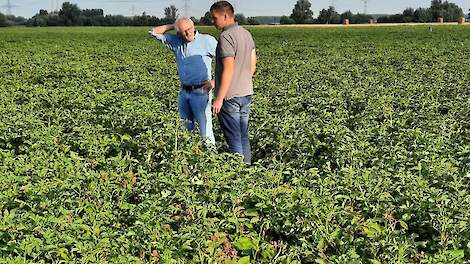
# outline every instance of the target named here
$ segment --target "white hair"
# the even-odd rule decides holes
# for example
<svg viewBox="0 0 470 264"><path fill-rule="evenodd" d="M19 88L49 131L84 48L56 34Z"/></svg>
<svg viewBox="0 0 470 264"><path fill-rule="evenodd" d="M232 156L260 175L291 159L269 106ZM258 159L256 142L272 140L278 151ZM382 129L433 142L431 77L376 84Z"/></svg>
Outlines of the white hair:
<svg viewBox="0 0 470 264"><path fill-rule="evenodd" d="M180 22L185 21L189 22L192 27L194 27L194 23L190 18L184 17L180 17L182 18L179 18L175 21L174 26L175 30L178 32L180 32L180 30L179 26Z"/></svg>

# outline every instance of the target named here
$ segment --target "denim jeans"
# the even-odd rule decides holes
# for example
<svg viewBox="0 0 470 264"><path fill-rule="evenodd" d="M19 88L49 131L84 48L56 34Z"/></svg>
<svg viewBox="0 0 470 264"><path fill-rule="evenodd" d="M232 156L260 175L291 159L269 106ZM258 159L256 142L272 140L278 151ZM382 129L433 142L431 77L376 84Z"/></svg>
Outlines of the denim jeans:
<svg viewBox="0 0 470 264"><path fill-rule="evenodd" d="M199 127L199 132L202 137L206 138L206 146L215 146L215 140L213 132L212 121L211 105L212 97L212 92L208 92L201 88L189 91L182 89L180 90L178 100L178 105L180 116L185 121L185 125L188 130L192 132L195 130L196 123Z"/></svg>
<svg viewBox="0 0 470 264"><path fill-rule="evenodd" d="M218 119L226 141L229 146L230 153L241 153L244 157L244 162L250 164L251 162L251 148L249 140L249 117L251 101L251 95L247 95L249 96L237 97L225 100L218 115Z"/></svg>

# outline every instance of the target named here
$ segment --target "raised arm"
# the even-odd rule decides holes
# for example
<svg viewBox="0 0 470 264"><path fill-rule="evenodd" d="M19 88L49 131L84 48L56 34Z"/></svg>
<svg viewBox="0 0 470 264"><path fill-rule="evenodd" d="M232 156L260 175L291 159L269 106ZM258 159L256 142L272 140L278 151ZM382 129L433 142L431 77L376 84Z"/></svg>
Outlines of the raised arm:
<svg viewBox="0 0 470 264"><path fill-rule="evenodd" d="M174 24L167 24L169 25L164 25L155 27L154 26L152 30L154 34L162 34L167 33L165 32L175 29Z"/></svg>

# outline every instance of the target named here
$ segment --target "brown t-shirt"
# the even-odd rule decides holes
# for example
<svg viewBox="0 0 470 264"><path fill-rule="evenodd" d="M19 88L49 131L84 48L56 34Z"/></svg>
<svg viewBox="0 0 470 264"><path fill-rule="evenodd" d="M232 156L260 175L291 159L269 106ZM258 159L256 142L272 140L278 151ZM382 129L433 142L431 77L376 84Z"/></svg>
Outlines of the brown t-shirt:
<svg viewBox="0 0 470 264"><path fill-rule="evenodd" d="M256 48L251 34L247 30L236 23L225 28L220 35L216 51L215 87L215 94L217 95L220 85L223 68L222 59L226 57L234 57L235 61L233 77L230 87L224 99L229 99L235 97L247 96L253 94L253 88L251 62L252 51Z"/></svg>

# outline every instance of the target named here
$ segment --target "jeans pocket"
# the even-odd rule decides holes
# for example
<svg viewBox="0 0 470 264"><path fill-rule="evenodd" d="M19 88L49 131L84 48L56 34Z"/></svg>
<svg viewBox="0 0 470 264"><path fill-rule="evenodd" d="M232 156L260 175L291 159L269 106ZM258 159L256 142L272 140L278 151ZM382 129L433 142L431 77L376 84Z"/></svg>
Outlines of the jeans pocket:
<svg viewBox="0 0 470 264"><path fill-rule="evenodd" d="M208 96L209 93L203 88L197 88L199 89L194 89L192 92L193 94L198 95L204 95Z"/></svg>
<svg viewBox="0 0 470 264"><path fill-rule="evenodd" d="M237 98L232 98L230 99L224 100L222 107L223 110L229 113L233 113L241 111L240 110L240 104L237 100Z"/></svg>

